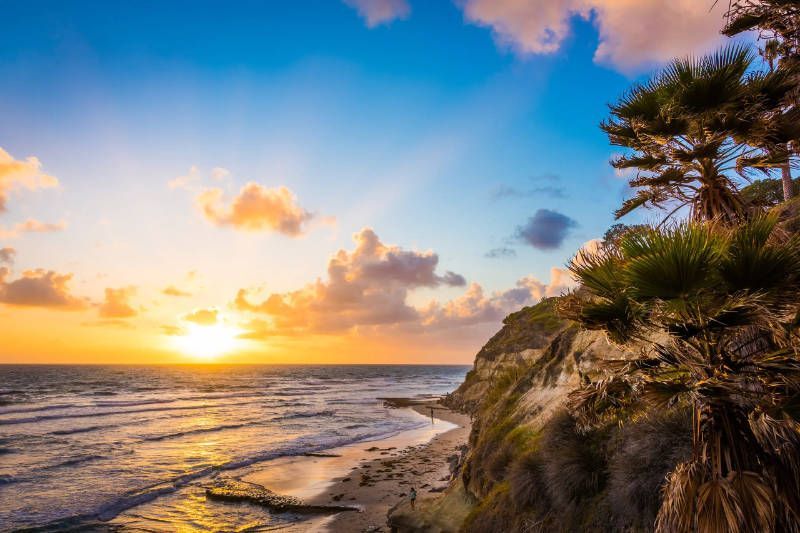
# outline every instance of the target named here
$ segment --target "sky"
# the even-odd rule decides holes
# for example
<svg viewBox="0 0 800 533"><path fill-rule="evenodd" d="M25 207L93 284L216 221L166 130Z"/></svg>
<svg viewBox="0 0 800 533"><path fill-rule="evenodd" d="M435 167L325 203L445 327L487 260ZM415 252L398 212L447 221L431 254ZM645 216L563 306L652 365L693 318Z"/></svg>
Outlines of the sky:
<svg viewBox="0 0 800 533"><path fill-rule="evenodd" d="M602 236L627 190L626 181L607 164L616 153L598 127L612 101L673 57L707 52L724 43L721 8L709 0L407 0L72 1L12 0L0 3L4 21L0 39L0 363L469 363L510 312L572 287L565 264L582 245Z"/></svg>

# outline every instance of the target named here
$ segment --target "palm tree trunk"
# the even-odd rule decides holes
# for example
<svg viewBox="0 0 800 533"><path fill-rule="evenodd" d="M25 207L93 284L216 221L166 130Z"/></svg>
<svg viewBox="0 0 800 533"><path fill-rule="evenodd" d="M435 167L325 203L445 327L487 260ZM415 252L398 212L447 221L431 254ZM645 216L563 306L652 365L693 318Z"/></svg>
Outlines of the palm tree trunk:
<svg viewBox="0 0 800 533"><path fill-rule="evenodd" d="M783 189L784 201L790 200L794 195L794 188L791 173L790 160L787 160L787 163L781 167L782 173L782 181Z"/></svg>

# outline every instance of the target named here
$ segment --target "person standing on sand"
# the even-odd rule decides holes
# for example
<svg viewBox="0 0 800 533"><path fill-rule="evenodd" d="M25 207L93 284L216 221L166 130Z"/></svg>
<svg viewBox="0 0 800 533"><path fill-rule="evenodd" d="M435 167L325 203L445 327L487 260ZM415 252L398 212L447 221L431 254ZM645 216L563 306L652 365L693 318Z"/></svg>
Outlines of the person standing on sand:
<svg viewBox="0 0 800 533"><path fill-rule="evenodd" d="M414 487L412 487L409 494L410 504L412 509L416 508L415 507L415 503L417 495L417 493Z"/></svg>

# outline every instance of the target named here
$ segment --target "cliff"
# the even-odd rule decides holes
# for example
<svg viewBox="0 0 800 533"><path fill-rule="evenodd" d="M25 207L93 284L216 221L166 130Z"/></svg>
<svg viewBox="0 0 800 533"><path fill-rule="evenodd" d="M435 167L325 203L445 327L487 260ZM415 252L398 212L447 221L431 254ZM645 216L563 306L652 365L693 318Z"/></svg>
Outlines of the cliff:
<svg viewBox="0 0 800 533"><path fill-rule="evenodd" d="M396 531L451 531L498 533L545 531L650 531L658 508L659 489L667 473L690 452L687 427L690 422L685 413L670 412L656 418L609 423L608 427L582 432L563 407L570 392L602 371L602 360L625 358L625 354L609 344L601 333L580 331L575 325L556 316L554 309L557 299L551 298L507 316L501 329L480 351L463 384L445 400L449 407L470 413L474 419L469 448L459 474L437 505L443 512L451 507L468 508L457 514L458 520L443 520L434 510L422 524L419 516L390 515L390 522Z"/></svg>

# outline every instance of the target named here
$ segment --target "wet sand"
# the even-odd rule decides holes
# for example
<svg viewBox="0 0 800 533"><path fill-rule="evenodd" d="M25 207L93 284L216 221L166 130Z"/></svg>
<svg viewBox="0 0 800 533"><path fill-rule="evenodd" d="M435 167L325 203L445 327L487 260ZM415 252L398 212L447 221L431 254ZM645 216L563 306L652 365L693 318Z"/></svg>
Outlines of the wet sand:
<svg viewBox="0 0 800 533"><path fill-rule="evenodd" d="M449 457L459 453L459 447L467 442L470 429L469 418L436 405L434 409L434 421L425 427L401 433L385 439L349 445L324 451L334 457L307 456L282 458L271 462L262 469L243 478L244 481L259 484L279 494L298 497L313 505L338 504L358 507L362 512L346 512L313 520L307 524L308 530L355 533L365 531L387 531L386 518L388 510L399 502L406 500L411 486L417 487L418 501L436 496L447 484L450 474ZM430 420L430 404L410 407Z"/></svg>

